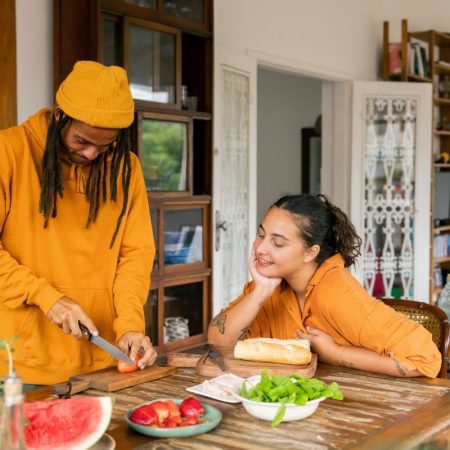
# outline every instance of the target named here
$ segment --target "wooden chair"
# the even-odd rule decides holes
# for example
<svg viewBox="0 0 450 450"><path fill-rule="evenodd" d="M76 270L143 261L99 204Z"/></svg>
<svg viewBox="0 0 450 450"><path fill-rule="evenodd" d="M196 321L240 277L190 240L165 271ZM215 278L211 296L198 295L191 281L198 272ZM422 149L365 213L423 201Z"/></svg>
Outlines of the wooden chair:
<svg viewBox="0 0 450 450"><path fill-rule="evenodd" d="M395 299L381 298L380 300L391 307L407 316L410 319L422 324L432 335L433 340L442 354L442 363L440 371L438 375L439 378L447 378L447 371L449 363L450 327L450 322L445 312L438 307L431 304L409 300L399 300Z"/></svg>

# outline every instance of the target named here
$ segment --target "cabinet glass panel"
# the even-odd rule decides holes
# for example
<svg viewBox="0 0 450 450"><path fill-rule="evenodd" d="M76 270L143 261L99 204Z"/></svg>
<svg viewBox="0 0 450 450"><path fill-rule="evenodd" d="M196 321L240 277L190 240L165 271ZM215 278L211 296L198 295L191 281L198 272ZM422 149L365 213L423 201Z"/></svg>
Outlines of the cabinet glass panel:
<svg viewBox="0 0 450 450"><path fill-rule="evenodd" d="M135 5L143 7L155 9L156 7L156 0L124 0L126 3Z"/></svg>
<svg viewBox="0 0 450 450"><path fill-rule="evenodd" d="M417 98L387 97L366 97L365 102L365 115L364 119L366 136L364 150L364 239L365 245L363 253L364 263L364 287L375 297L412 298L414 291L414 266L415 192L415 179L416 125L418 102Z"/></svg>
<svg viewBox="0 0 450 450"><path fill-rule="evenodd" d="M113 65L120 65L120 27L118 22L111 20L105 19L103 22L103 35L104 39L103 56L103 63L108 66Z"/></svg>
<svg viewBox="0 0 450 450"><path fill-rule="evenodd" d="M194 283L168 287L164 288L164 343L172 342L185 339L191 336L197 335L203 333L203 281Z"/></svg>
<svg viewBox="0 0 450 450"><path fill-rule="evenodd" d="M129 78L131 91L133 98L143 100L161 103L175 103L175 70L176 36L169 33L156 31L149 28L133 24L131 24L129 32L130 48Z"/></svg>
<svg viewBox="0 0 450 450"><path fill-rule="evenodd" d="M159 232L158 234L159 229L158 218L158 210L152 208L152 205L150 205L151 209L151 220L153 233L155 244L155 248L156 250L153 268L156 271L159 267L158 257L159 253L158 248L158 238Z"/></svg>
<svg viewBox="0 0 450 450"><path fill-rule="evenodd" d="M148 191L184 191L188 190L187 173L187 122L181 122L165 121L142 119L142 148L141 161L143 169L146 186Z"/></svg>
<svg viewBox="0 0 450 450"><path fill-rule="evenodd" d="M149 336L151 341L153 345L158 345L158 332L157 309L157 290L150 290L148 297L147 302L144 307L145 318L146 326L146 335Z"/></svg>
<svg viewBox="0 0 450 450"><path fill-rule="evenodd" d="M193 20L202 23L204 22L203 9L204 4L203 0L164 0L163 5L163 11L168 14L176 16L184 19Z"/></svg>
<svg viewBox="0 0 450 450"><path fill-rule="evenodd" d="M200 262L203 260L203 209L190 209L184 210L165 211L164 216L164 265L185 264Z"/></svg>

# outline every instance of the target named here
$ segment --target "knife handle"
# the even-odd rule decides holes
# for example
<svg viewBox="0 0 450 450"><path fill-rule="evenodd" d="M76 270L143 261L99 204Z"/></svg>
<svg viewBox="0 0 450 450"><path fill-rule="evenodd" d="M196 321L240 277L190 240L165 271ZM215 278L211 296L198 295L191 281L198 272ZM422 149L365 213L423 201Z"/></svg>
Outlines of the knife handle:
<svg viewBox="0 0 450 450"><path fill-rule="evenodd" d="M92 335L89 329L80 321L78 321L78 324L81 331L83 335L87 336L89 340Z"/></svg>
<svg viewBox="0 0 450 450"><path fill-rule="evenodd" d="M59 397L64 398L70 398L70 396L86 390L90 388L90 380L70 380L70 381L52 385L50 390Z"/></svg>

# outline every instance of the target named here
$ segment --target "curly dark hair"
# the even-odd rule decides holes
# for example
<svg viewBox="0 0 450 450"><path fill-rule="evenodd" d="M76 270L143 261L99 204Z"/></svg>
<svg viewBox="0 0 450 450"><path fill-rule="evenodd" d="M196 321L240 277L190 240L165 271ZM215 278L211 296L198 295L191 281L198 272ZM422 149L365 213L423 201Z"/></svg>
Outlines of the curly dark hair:
<svg viewBox="0 0 450 450"><path fill-rule="evenodd" d="M316 258L316 262L321 263L330 257L337 253L341 254L344 260L345 267L348 267L355 263L357 257L361 255L360 249L362 242L353 225L346 214L336 206L330 203L326 196L320 195L301 194L285 196L276 201L271 208L275 207L283 209L287 211L295 217L299 232L300 237L306 244L308 248L318 244L320 251Z"/></svg>
<svg viewBox="0 0 450 450"><path fill-rule="evenodd" d="M102 193L102 202L105 203L107 199L107 157L112 153L109 183L110 187L110 201L116 202L117 196L117 181L121 164L122 164L121 177L123 192L123 203L110 244L109 249L113 246L128 203L128 194L131 175L130 142L129 133L129 128L120 130L116 139L116 145L111 147L109 151L99 155L91 164L86 189L86 198L89 203L89 210L86 227L96 220L100 204L100 197ZM46 144L42 162L42 175L39 211L44 217L44 228L47 228L50 216L54 219L57 215L57 197L64 197L64 185L60 159L61 143L61 131L73 118L61 113L57 118L53 112L47 135Z"/></svg>

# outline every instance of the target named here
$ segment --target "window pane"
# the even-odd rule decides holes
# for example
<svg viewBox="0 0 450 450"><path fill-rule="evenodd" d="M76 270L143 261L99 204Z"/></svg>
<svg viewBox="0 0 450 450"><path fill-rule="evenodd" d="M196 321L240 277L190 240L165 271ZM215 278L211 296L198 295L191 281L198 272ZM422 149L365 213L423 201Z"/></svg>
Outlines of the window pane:
<svg viewBox="0 0 450 450"><path fill-rule="evenodd" d="M203 333L203 282L194 283L164 288L164 343L177 341Z"/></svg>
<svg viewBox="0 0 450 450"><path fill-rule="evenodd" d="M144 307L145 318L146 326L146 335L149 336L151 341L153 345L158 345L158 335L157 312L157 290L151 290L148 297L147 302Z"/></svg>
<svg viewBox="0 0 450 450"><path fill-rule="evenodd" d="M103 61L104 65L110 66L111 65L120 65L120 30L118 22L113 21L109 20L104 20L104 27L103 31L104 35Z"/></svg>
<svg viewBox="0 0 450 450"><path fill-rule="evenodd" d="M193 20L202 23L204 22L203 11L203 0L164 0L163 9L165 13L180 17L186 19Z"/></svg>
<svg viewBox="0 0 450 450"><path fill-rule="evenodd" d="M142 134L143 150L141 160L146 185L148 190L153 191L187 191L187 124L180 122L161 121L144 119L142 122Z"/></svg>
<svg viewBox="0 0 450 450"><path fill-rule="evenodd" d="M152 100L153 92L153 72L154 32L148 28L132 25L130 28L130 63L129 78L130 86L133 98L147 100Z"/></svg>
<svg viewBox="0 0 450 450"><path fill-rule="evenodd" d="M133 98L162 103L175 103L175 68L176 36L169 33L154 31L148 28L135 25L131 25L130 30L130 69L129 73L130 87L132 92Z"/></svg>
<svg viewBox="0 0 450 450"><path fill-rule="evenodd" d="M374 297L412 298L414 290L414 249L415 205L415 161L417 102L416 98L403 98L387 97L383 98L367 97L365 101L365 121L364 172L365 176L364 197L364 286Z"/></svg>
<svg viewBox="0 0 450 450"><path fill-rule="evenodd" d="M186 210L166 211L164 214L164 264L168 265L201 262L203 259L203 218L202 209Z"/></svg>
<svg viewBox="0 0 450 450"><path fill-rule="evenodd" d="M139 6L155 9L156 7L156 0L125 0L126 3L133 4Z"/></svg>

